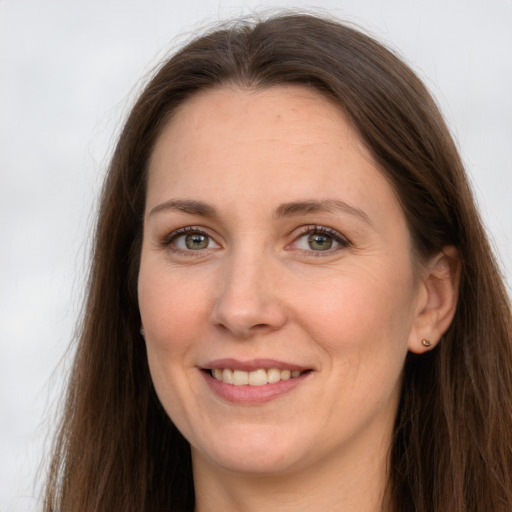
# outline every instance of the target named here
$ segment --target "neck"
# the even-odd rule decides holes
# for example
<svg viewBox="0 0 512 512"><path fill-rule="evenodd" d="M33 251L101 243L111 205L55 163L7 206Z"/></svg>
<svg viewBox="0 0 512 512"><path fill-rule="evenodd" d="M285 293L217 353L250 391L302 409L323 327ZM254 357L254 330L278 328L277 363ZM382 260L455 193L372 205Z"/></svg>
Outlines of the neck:
<svg viewBox="0 0 512 512"><path fill-rule="evenodd" d="M281 512L319 511L366 512L384 512L383 502L388 478L387 459L389 444L388 440L380 446L367 446L364 452L358 451L355 457L345 453L337 457L330 457L306 468L292 470L285 474L267 474L263 475L239 473L221 468L210 460L193 451L194 478L196 498L196 512L210 512L221 510L228 512L243 510L247 512L266 510L273 510Z"/></svg>

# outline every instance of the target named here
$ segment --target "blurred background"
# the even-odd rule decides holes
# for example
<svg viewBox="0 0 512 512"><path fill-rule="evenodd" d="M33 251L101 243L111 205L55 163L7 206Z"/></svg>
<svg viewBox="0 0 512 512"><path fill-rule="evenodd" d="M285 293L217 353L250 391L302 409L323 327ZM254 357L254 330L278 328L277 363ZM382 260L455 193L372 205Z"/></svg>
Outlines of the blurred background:
<svg viewBox="0 0 512 512"><path fill-rule="evenodd" d="M315 2L199 0L175 1L90 0L86 1L0 0L0 461L0 512L31 512L41 510L40 486L69 361L68 351L80 311L97 196L118 130L144 78L171 50L207 24L222 19L280 7L293 7L328 12L359 25L396 50L422 77L439 102L466 163L489 233L494 241L510 291L512 276L512 0L319 0Z"/></svg>

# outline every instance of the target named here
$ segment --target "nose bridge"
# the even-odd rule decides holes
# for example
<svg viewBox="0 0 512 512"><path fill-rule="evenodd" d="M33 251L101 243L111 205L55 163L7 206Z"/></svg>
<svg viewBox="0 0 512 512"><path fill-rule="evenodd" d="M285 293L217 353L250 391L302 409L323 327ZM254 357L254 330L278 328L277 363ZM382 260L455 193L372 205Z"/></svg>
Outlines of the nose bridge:
<svg viewBox="0 0 512 512"><path fill-rule="evenodd" d="M271 254L260 245L252 243L233 250L224 262L224 270L212 314L212 320L217 326L221 326L240 338L245 338L256 332L267 330L271 331L280 328L286 320L285 308L280 299L279 294L272 281L276 264Z"/></svg>

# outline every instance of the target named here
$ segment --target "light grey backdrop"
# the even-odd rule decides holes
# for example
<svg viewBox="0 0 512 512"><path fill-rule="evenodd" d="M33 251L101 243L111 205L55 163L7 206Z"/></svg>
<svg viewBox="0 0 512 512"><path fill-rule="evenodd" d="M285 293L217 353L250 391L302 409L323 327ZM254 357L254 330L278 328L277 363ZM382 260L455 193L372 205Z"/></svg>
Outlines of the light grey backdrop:
<svg viewBox="0 0 512 512"><path fill-rule="evenodd" d="M195 0L165 1L90 1L0 0L0 287L0 423L0 512L40 511L36 476L62 387L63 366L55 370L70 341L80 305L94 206L113 138L134 95L138 81L163 57L179 33L192 34L197 23L238 15L271 6L322 8L365 27L399 51L425 80L442 107L468 167L487 226L499 252L508 283L512 282L512 0L320 0L316 2Z"/></svg>

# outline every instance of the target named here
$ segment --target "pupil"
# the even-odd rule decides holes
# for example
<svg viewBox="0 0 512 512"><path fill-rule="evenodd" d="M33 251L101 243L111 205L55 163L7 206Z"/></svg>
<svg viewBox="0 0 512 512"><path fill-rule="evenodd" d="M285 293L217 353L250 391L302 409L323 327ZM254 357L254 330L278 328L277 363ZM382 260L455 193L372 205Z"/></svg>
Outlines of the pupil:
<svg viewBox="0 0 512 512"><path fill-rule="evenodd" d="M332 246L332 238L324 235L316 234L311 234L308 241L311 248L315 250L329 250Z"/></svg>
<svg viewBox="0 0 512 512"><path fill-rule="evenodd" d="M208 245L208 240L207 236L199 234L190 234L186 236L185 241L187 248L192 250L197 249L205 249Z"/></svg>

